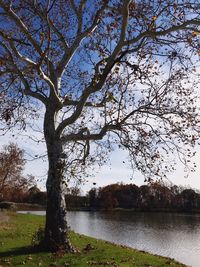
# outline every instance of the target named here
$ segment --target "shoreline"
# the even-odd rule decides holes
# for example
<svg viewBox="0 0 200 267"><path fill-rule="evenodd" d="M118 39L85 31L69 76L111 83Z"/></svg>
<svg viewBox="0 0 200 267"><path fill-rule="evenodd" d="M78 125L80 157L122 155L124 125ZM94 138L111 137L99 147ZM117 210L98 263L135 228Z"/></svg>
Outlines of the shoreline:
<svg viewBox="0 0 200 267"><path fill-rule="evenodd" d="M131 209L120 208L108 209L97 209L89 207L82 207L80 208L68 208L67 211L74 211L93 212L133 212L158 213L166 213L189 214L195 215L196 214L200 214L200 210L193 209L193 210L175 209L162 209L158 208L144 209L137 208ZM20 203L5 201L1 202L0 203L0 210L21 211L45 211L46 207L43 205L28 203Z"/></svg>
<svg viewBox="0 0 200 267"><path fill-rule="evenodd" d="M65 265L68 266L78 266L82 267L87 266L114 266L118 267L129 266L168 266L185 267L187 266L170 258L152 254L148 252L142 251L114 243L78 234L71 232L70 234L72 242L80 250L80 254L78 255L65 254L65 255L56 259L52 253L42 252L32 254L30 244L31 238L30 233L34 234L36 229L44 224L44 216L40 216L28 214L19 214L11 212L0 212L1 215L8 216L10 219L6 222L0 223L0 239L6 244L5 248L0 245L0 254L1 258L0 263L3 267L5 262L9 257L9 260L13 266L23 266L25 261L25 266L34 266L38 264L40 266L51 266L53 259L53 265L56 261L57 266L66 266L59 263L64 260L71 265ZM91 243L91 250L87 251L86 248ZM26 250L29 248L28 257ZM4 231L6 231L6 235L4 238ZM9 231L11 234L11 238L9 238ZM21 265L19 263L19 257L20 259Z"/></svg>
<svg viewBox="0 0 200 267"><path fill-rule="evenodd" d="M131 212L136 213L140 212L147 213L164 213L168 214L169 213L186 214L190 214L194 215L196 214L200 214L200 210L193 210L189 211L185 210L167 209L153 208L146 210L148 209L127 209L123 208L105 209L98 209L87 207L83 207L85 208L68 208L67 211L72 211L91 212ZM19 203L11 202L3 201L5 202L0 202L0 211L2 210L15 211L45 211L46 207L42 205L37 204L25 203Z"/></svg>
<svg viewBox="0 0 200 267"><path fill-rule="evenodd" d="M45 206L39 205L39 204L23 203L17 203L13 202L3 201L4 202L0 202L0 210L17 211L23 210L32 211L30 210L34 211L38 210L39 212L39 210L43 211L44 210L45 212Z"/></svg>

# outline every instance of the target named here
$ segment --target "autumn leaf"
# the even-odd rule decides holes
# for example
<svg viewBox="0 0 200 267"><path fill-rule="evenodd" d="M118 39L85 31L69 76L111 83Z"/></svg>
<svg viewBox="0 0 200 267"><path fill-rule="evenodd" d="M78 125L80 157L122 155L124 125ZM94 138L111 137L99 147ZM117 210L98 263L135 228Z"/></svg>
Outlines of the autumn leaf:
<svg viewBox="0 0 200 267"><path fill-rule="evenodd" d="M199 32L195 31L193 31L192 34L193 37L197 37L199 34Z"/></svg>
<svg viewBox="0 0 200 267"><path fill-rule="evenodd" d="M45 37L45 35L42 31L40 34L40 38L41 42L43 42Z"/></svg>

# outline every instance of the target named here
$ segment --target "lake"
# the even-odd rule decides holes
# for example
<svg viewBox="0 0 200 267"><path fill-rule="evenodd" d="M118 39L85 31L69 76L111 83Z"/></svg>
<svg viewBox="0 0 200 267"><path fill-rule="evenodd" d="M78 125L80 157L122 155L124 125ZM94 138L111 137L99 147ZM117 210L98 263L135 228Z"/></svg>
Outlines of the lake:
<svg viewBox="0 0 200 267"><path fill-rule="evenodd" d="M148 251L154 254L157 254L173 258L192 267L200 267L200 214L194 215L186 214L164 213L132 212L125 211L109 212L80 212L68 212L68 216L69 224L74 231L90 236L121 244L142 250ZM43 215L44 212L35 211L30 213Z"/></svg>

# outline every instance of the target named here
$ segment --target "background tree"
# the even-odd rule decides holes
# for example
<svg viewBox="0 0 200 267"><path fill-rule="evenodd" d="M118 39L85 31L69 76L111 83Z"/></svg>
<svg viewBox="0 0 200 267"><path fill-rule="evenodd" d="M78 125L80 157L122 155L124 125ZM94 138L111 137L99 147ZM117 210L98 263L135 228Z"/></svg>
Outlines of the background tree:
<svg viewBox="0 0 200 267"><path fill-rule="evenodd" d="M107 185L107 186L98 188L94 190L94 188L89 191L87 196L89 204L89 209L111 210L116 208L129 209L134 209L138 211L166 211L170 212L174 211L179 212L200 212L200 193L190 188L179 187L175 185L166 184L161 181L157 181L146 184L139 187L133 184L124 184L120 183ZM90 201L91 197L92 195L92 201Z"/></svg>
<svg viewBox="0 0 200 267"><path fill-rule="evenodd" d="M195 108L195 88L198 82L198 76L191 80L191 75L195 76L194 65L199 56L199 15L200 9L198 1L167 1L99 0L62 0L54 1L20 0L16 1L0 0L0 44L1 116L9 128L16 124L24 128L24 120L37 117L36 109L44 113L44 135L47 147L49 166L47 185L47 205L45 239L48 249L73 251L68 236L68 230L66 218L66 206L64 197L65 185L73 177L81 178L85 173L87 167L95 162L101 163L106 161L106 154L118 146L129 151L132 167L138 169L150 179L154 175L160 177L173 168L170 152L178 154L183 163L187 163L185 157L192 155L188 147L189 143L194 145L197 139L198 114ZM186 152L182 151L183 144Z"/></svg>
<svg viewBox="0 0 200 267"><path fill-rule="evenodd" d="M3 147L3 148L0 152L0 199L3 200L7 200L19 202L24 200L24 199L29 187L34 184L34 179L35 178L30 175L26 177L23 174L24 166L26 162L24 158L24 154L23 150L19 148L16 144L12 143L8 145Z"/></svg>
<svg viewBox="0 0 200 267"><path fill-rule="evenodd" d="M93 189L90 189L87 195L88 200L89 204L89 205L92 210L97 208L99 207L98 202L98 193L96 188L91 188Z"/></svg>
<svg viewBox="0 0 200 267"><path fill-rule="evenodd" d="M46 192L41 191L36 185L35 185L30 188L29 188L26 201L30 203L37 204L41 205L46 206Z"/></svg>

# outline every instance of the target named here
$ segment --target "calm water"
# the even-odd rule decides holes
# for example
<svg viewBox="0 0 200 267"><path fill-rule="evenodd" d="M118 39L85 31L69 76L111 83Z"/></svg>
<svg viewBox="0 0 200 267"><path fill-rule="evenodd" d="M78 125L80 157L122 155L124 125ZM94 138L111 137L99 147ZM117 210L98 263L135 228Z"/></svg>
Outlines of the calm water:
<svg viewBox="0 0 200 267"><path fill-rule="evenodd" d="M69 212L68 215L69 219L69 223L72 229L79 233L125 245L142 250L148 251L152 253L174 258L179 261L193 267L200 267L200 214L198 215L159 213L144 213L140 212L136 213L128 212L113 212L109 213L99 212ZM44 212L39 212L39 214L44 214Z"/></svg>

